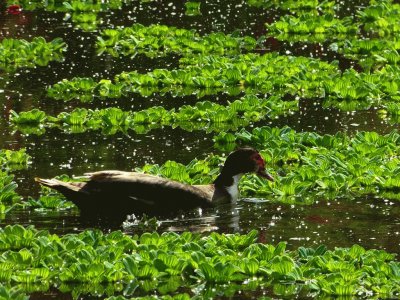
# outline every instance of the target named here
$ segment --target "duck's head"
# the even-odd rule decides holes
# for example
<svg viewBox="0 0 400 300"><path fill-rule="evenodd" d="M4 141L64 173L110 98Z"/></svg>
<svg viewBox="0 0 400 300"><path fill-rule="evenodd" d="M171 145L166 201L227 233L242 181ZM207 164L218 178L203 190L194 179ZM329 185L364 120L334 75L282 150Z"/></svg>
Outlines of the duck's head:
<svg viewBox="0 0 400 300"><path fill-rule="evenodd" d="M249 147L241 148L231 153L227 158L223 167L222 172L228 174L234 175L248 173L254 173L261 177L265 178L271 181L274 181L273 177L266 171L265 166L265 162L264 160L258 151Z"/></svg>

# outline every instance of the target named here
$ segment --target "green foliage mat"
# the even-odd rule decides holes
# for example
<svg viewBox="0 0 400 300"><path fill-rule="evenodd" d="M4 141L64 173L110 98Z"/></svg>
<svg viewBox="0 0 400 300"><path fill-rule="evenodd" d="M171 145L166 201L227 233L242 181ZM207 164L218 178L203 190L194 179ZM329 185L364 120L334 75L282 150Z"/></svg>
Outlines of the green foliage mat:
<svg viewBox="0 0 400 300"><path fill-rule="evenodd" d="M16 192L17 185L14 180L14 176L9 174L9 172L26 168L30 159L30 155L26 154L25 148L18 151L7 150L5 149L0 149L0 164L1 168L0 173L0 219L4 217L4 214L8 212L17 205L21 198Z"/></svg>
<svg viewBox="0 0 400 300"><path fill-rule="evenodd" d="M186 55L194 53L209 54L230 55L239 54L243 51L253 51L256 45L256 40L251 37L238 37L221 33L212 33L201 37L195 30L180 29L175 27L162 25L156 25L144 26L140 24L135 24L131 27L115 29L106 29L101 32L96 44L101 53L105 51L114 56L124 55L125 56L134 56L140 53L150 57L157 57L171 53L183 54Z"/></svg>
<svg viewBox="0 0 400 300"><path fill-rule="evenodd" d="M78 284L86 284L86 293L101 294L123 292L127 296L146 294L155 292L164 295L174 295L181 287L189 288L194 296L212 297L221 292L218 288L208 289L204 284L217 286L223 284L225 293L233 293L229 286L247 281L252 290L273 286L276 294L284 290L277 285L294 285L288 291L293 294L306 293L333 295L346 295L394 297L400 293L400 263L394 260L394 255L381 250L367 250L357 245L347 248L337 248L331 251L322 246L315 248L300 248L290 251L286 250L286 245L282 242L277 245L257 243L257 231L252 231L246 235L211 233L208 237L186 232L181 234L171 233L145 233L140 236L128 236L118 231L104 234L99 231L88 230L78 234L70 234L59 236L30 227L24 228L18 225L4 227L0 232L0 281L3 285L35 288L45 292L53 285L63 292L72 291L76 298L79 294ZM110 288L106 289L100 287L111 283Z"/></svg>
<svg viewBox="0 0 400 300"><path fill-rule="evenodd" d="M378 1L370 1L370 5L364 8L357 7L354 15L342 18L338 17L337 11L341 5L330 1L294 1L290 0L282 1L248 0L249 4L261 7L267 7L274 6L289 10L293 14L284 14L276 21L270 24L265 24L268 30L267 35L282 41L297 42L316 42L330 45L330 49L358 62L365 72L369 73L373 69L378 69L387 64L399 64L399 45L397 36L400 29L398 18L400 11L400 5L390 0Z"/></svg>
<svg viewBox="0 0 400 300"><path fill-rule="evenodd" d="M398 102L399 98L400 75L399 66L389 64L371 73L358 73L353 68L340 72L336 62L327 63L317 59L279 55L275 53L269 53L264 55L250 54L239 55L232 57L201 55L185 57L180 60L181 68L173 70L159 69L143 74L136 72L123 72L115 77L114 82L110 80L101 80L97 82L90 78L74 78L70 80L64 80L52 86L47 92L50 97L66 101L73 99L79 99L83 101L91 101L96 98L118 98L129 93L136 92L147 95L157 92L161 93L170 92L180 95L189 94L210 90L215 94L219 91L244 91L250 93L269 93L282 96L287 95L304 98L324 98L324 105L346 110L369 109L372 105L383 106Z"/></svg>
<svg viewBox="0 0 400 300"><path fill-rule="evenodd" d="M123 111L116 107L96 110L77 108L70 113L64 112L55 117L47 116L44 112L37 109L19 113L12 111L11 121L20 131L27 133L42 134L46 131L44 127L58 126L62 129L74 133L79 133L88 130L100 130L107 134L113 134L119 131L125 132L131 130L140 133L146 133L152 129L164 126L180 127L188 131L199 130L215 131L236 130L253 122L268 118L272 119L280 115L286 114L297 109L297 101L284 101L277 97L271 97L264 99L253 96L246 96L232 102L225 106L208 101L198 102L194 106L184 105L176 109L168 110L158 105L142 111Z"/></svg>
<svg viewBox="0 0 400 300"><path fill-rule="evenodd" d="M249 4L261 7L268 7L273 5L291 12L293 14L284 14L276 21L270 24L266 24L268 31L268 35L272 36L284 33L287 40L291 40L295 35L302 34L308 34L308 38L304 35L304 40L313 40L313 35L318 34L326 34L328 38L336 40L339 35L344 33L354 35L356 34L361 35L361 33L365 35L385 37L396 35L400 30L400 26L398 20L398 15L400 11L400 5L390 0L370 1L370 5L364 8L360 7L356 8L354 16L349 16L340 18L336 11L339 10L340 4L330 1L295 1L289 0L283 1L279 1L248 0Z"/></svg>
<svg viewBox="0 0 400 300"><path fill-rule="evenodd" d="M42 9L51 12L65 12L65 20L69 20L73 23L74 27L87 31L91 31L96 30L98 25L102 23L102 18L100 17L100 13L115 10L119 10L123 8L124 4L131 2L131 0L110 0L98 1L76 0L69 0L65 1L59 0L7 0L7 5L19 5L26 11L32 11Z"/></svg>
<svg viewBox="0 0 400 300"><path fill-rule="evenodd" d="M57 38L48 43L43 37L35 37L31 42L21 39L4 38L0 43L0 70L4 70L10 72L16 71L19 68L32 68L36 66L46 66L51 61L61 61L63 58L63 53L66 49L66 45L61 38Z"/></svg>
<svg viewBox="0 0 400 300"><path fill-rule="evenodd" d="M0 149L0 165L2 169L9 170L17 170L21 169L26 168L31 158L26 152L26 149L21 149L17 151L5 149Z"/></svg>
<svg viewBox="0 0 400 300"><path fill-rule="evenodd" d="M324 82L332 82L337 77L341 76L336 63L327 63L316 59L281 55L274 53L269 53L261 55L251 53L228 57L216 55L194 55L180 59L181 68L175 70L159 69L143 74L136 72L124 72L116 76L113 81L104 79L97 82L90 78L74 78L70 80L64 80L54 85L48 89L48 95L52 98L67 101L73 99L80 99L84 101L91 101L94 97L111 98L116 98L131 92L138 92L147 95L153 92L168 92L185 94L185 88L189 89L187 94L191 94L203 89L214 89L214 93L220 91L226 91L230 88L249 88L256 93L277 93L295 95L306 97L320 97Z"/></svg>
<svg viewBox="0 0 400 300"><path fill-rule="evenodd" d="M315 12L322 11L325 13L329 12L333 12L333 9L335 5L334 1L305 0L300 1L294 0L247 0L248 5L257 7L266 8L277 8L285 10L285 11L294 12L297 14L301 14L305 12L309 13L310 11Z"/></svg>

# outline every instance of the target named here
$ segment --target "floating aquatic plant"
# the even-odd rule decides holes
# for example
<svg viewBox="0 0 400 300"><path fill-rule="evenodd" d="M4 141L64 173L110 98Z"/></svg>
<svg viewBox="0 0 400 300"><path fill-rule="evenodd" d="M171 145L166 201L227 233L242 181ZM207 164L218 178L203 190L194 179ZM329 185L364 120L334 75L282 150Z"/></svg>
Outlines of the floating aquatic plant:
<svg viewBox="0 0 400 300"><path fill-rule="evenodd" d="M276 93L315 97L323 95L324 81L331 81L336 77L341 77L336 63L327 63L316 59L279 55L275 53L269 53L264 55L246 54L229 57L213 55L201 55L185 57L180 60L181 68L173 70L159 69L143 74L136 71L122 73L116 76L113 82L106 80L95 81L89 78L74 78L70 80L64 80L52 86L48 91L49 96L56 99L68 100L78 98L86 100L91 99L95 96L108 97L119 97L130 92L141 92L148 89L161 92L176 92L183 91L188 87L190 93L194 93L198 90L212 90L216 92L229 89L233 87L242 90L250 89L251 92Z"/></svg>
<svg viewBox="0 0 400 300"><path fill-rule="evenodd" d="M58 194L52 194L48 193L50 194L41 195L38 199L31 198L33 197L28 197L28 199L24 204L25 207L30 207L38 211L53 210L57 210L57 211L69 209L73 208L76 206L71 202L67 201L62 197Z"/></svg>
<svg viewBox="0 0 400 300"><path fill-rule="evenodd" d="M178 234L172 232L160 234L154 232L131 237L117 231L105 234L99 231L87 230L81 233L62 236L53 235L45 231L39 231L31 227L25 228L18 225L4 227L0 231L0 279L3 284L46 282L60 287L69 283L84 283L97 287L102 284L116 282L125 287L123 295L131 297L144 292L163 291L168 294L174 294L178 289L196 285L192 292L197 297L209 292L201 287L204 283L229 285L250 280L252 289L262 286L266 287L278 284L301 284L310 292L329 295L369 295L374 294L395 297L400 292L398 284L400 273L400 264L394 260L394 256L381 250L367 250L357 245L347 248L327 249L323 246L316 248L300 248L289 252L284 242L274 245L257 243L258 232L252 231L245 235L212 233L207 236L186 232ZM346 283L347 289L339 289ZM276 285L274 290L279 293L279 289ZM188 295L178 296L187 299Z"/></svg>
<svg viewBox="0 0 400 300"><path fill-rule="evenodd" d="M249 51L254 49L256 45L256 40L248 36L244 37L222 34L224 33L212 33L201 37L195 30L182 29L170 26L162 25L154 25L146 26L139 24L135 24L131 27L127 27L115 29L107 29L102 31L97 41L97 45L99 52L107 52L114 56L125 55L134 56L140 53L150 57L156 57L165 55L169 53L188 54L195 53L227 55L238 54L244 51Z"/></svg>
<svg viewBox="0 0 400 300"><path fill-rule="evenodd" d="M46 114L42 111L38 109L35 108L27 112L23 112L19 113L19 114L12 110L10 112L10 121L16 124L29 125L38 125L42 123L46 120Z"/></svg>
<svg viewBox="0 0 400 300"><path fill-rule="evenodd" d="M17 185L14 180L14 176L10 175L6 172L2 171L0 171L0 214L3 215L12 209L15 205L21 198L16 192Z"/></svg>
<svg viewBox="0 0 400 300"><path fill-rule="evenodd" d="M394 3L390 0L377 1L373 0L370 2L370 6L368 6L364 9L358 11L358 16L360 24L363 28L366 31L373 34L377 34L380 36L391 36L397 34L400 30L400 25L398 21L398 17L400 13L400 6L398 3Z"/></svg>
<svg viewBox="0 0 400 300"><path fill-rule="evenodd" d="M63 58L63 53L66 49L66 45L59 37L47 43L43 37L35 37L31 42L21 39L5 38L0 43L0 70L2 69L9 72L12 72L19 68L31 68L35 66L46 66L51 61L61 61Z"/></svg>
<svg viewBox="0 0 400 300"><path fill-rule="evenodd" d="M242 143L246 145L252 145L263 152L271 164L276 166L279 173L286 176L278 176L276 183L272 185L256 179L251 183L246 181L242 191L258 194L272 194L285 199L312 200L309 196L313 193L322 197L333 197L338 195L349 196L368 193L373 194L383 190L397 190L400 186L400 178L398 178L398 166L397 151L400 140L399 134L395 131L387 135L380 135L374 132L360 132L351 138L342 133L321 136L314 133L297 133L289 128L280 129L265 127L255 129L251 132L243 130L235 134L236 139L235 143ZM220 136L218 145L223 145L222 141L224 138Z"/></svg>
<svg viewBox="0 0 400 300"><path fill-rule="evenodd" d="M271 24L267 24L267 27L269 34L274 33L307 34L328 34L332 35L337 34L356 34L358 31L358 26L354 24L352 18L348 17L341 19L336 18L333 14L328 13L323 15L307 14L303 14L299 17L288 15L284 15L277 21Z"/></svg>
<svg viewBox="0 0 400 300"><path fill-rule="evenodd" d="M0 152L0 166L4 169L8 170L12 170L26 168L31 157L26 153L26 149L21 149L16 151L12 150L5 149L1 149Z"/></svg>
<svg viewBox="0 0 400 300"><path fill-rule="evenodd" d="M88 31L93 31L102 20L99 15L102 12L121 9L125 3L129 2L131 0L106 0L99 2L95 1L77 0L56 1L38 0L7 0L8 3L21 6L26 11L31 11L41 9L54 12L64 12L65 14L64 20L66 21L71 20L75 27Z"/></svg>
<svg viewBox="0 0 400 300"><path fill-rule="evenodd" d="M107 80L101 80L97 82L89 78L76 78L57 83L48 90L48 94L53 98L67 100L79 98L85 101L91 101L96 96L100 98L109 97L115 98L131 92L147 93L158 92L169 92L178 94L181 92L194 93L201 90L214 92L231 89L244 91L248 93L270 93L283 96L289 95L305 98L323 98L324 107L336 107L344 110L367 109L373 106L382 106L397 101L400 96L398 88L400 83L399 66L388 64L381 68L369 73L365 72L358 72L352 68L340 72L336 62L328 63L315 59L300 57L285 56L274 53L269 53L264 55L248 54L236 56L235 58L228 57L201 55L181 58L181 68L175 70L157 69L142 75L136 71L130 72L124 72L116 76L114 82ZM391 61L397 61L394 56Z"/></svg>
<svg viewBox="0 0 400 300"><path fill-rule="evenodd" d="M387 39L356 39L344 40L330 45L330 48L335 51L342 54L346 57L357 61L363 68L365 73L379 69L388 64L392 64L396 65L400 60L400 56L398 52L400 49L400 41L395 39L393 40Z"/></svg>
<svg viewBox="0 0 400 300"><path fill-rule="evenodd" d="M364 8L358 8L355 12L356 17L349 17L339 18L335 12L336 3L331 1L298 1L279 1L279 3L274 3L274 1L254 0L248 0L251 5L266 7L274 6L294 12L294 15L290 14L282 15L279 20L267 25L268 31L268 35L276 37L281 40L296 41L323 42L328 39L338 41L342 41L362 32L372 36L377 34L380 36L392 36L399 32L398 16L400 11L400 4L394 4L391 0L379 1L370 1L370 5Z"/></svg>
<svg viewBox="0 0 400 300"><path fill-rule="evenodd" d="M0 149L0 165L2 170L0 170L0 215L4 216L3 215L13 209L21 198L16 192L17 184L14 180L14 176L9 174L10 171L12 171L26 168L31 157L27 154L25 149L23 149L16 151L4 149Z"/></svg>
<svg viewBox="0 0 400 300"><path fill-rule="evenodd" d="M185 7L186 9L185 14L189 16L196 16L201 15L201 9L200 11L201 3L202 2L198 2L188 1L189 2L185 2Z"/></svg>
<svg viewBox="0 0 400 300"><path fill-rule="evenodd" d="M282 0L284 1L276 0L247 0L247 3L252 6L266 8L277 8L289 11L290 12L299 15L306 13L314 12L316 15L320 12L325 14L328 13L333 13L336 3L333 1L306 0L301 1L291 0Z"/></svg>
<svg viewBox="0 0 400 300"><path fill-rule="evenodd" d="M6 300L28 300L29 298L29 296L24 293L21 289L22 288L16 287L8 288L8 287L1 285L0 288L0 298Z"/></svg>
<svg viewBox="0 0 400 300"><path fill-rule="evenodd" d="M207 127L209 131L220 131L238 128L266 118L274 118L277 116L297 110L297 101L284 101L278 97L274 96L264 99L249 95L234 101L225 106L208 101L199 102L192 106L188 105L184 105L176 110L168 110L162 107L152 107L148 109L140 111L123 111L118 108L109 108L97 110L78 108L69 113L65 112L60 113L57 117L46 116L44 112L36 109L32 111L17 113L13 112L13 116L11 120L18 129L21 124L31 123L32 127L41 126L51 126L58 125L67 130L74 132L82 132L88 129L93 130L97 130L101 129L108 133L114 133L117 131L126 131L129 129L140 133L161 126L179 126L186 130L203 130Z"/></svg>

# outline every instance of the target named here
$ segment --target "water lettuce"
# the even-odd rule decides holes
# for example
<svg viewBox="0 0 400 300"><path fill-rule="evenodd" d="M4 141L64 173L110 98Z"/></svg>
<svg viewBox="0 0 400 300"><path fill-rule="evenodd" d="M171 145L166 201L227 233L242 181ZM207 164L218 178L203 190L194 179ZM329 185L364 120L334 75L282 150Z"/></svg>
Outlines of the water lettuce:
<svg viewBox="0 0 400 300"><path fill-rule="evenodd" d="M324 95L324 83L340 79L341 75L336 62L328 63L316 59L281 55L274 53L268 53L264 55L252 54L243 54L230 57L215 55L195 55L184 57L180 60L181 67L175 70L157 69L143 74L136 71L122 73L116 76L113 81L103 79L97 82L90 78L74 78L70 80L64 80L54 85L48 89L48 94L51 98L63 100L80 99L87 101L95 97L108 98L116 98L131 92L154 91L175 93L189 88L189 94L208 89L214 90L214 92L223 91L233 87L245 91L248 87L252 93L268 93L298 95L302 97L316 97Z"/></svg>
<svg viewBox="0 0 400 300"><path fill-rule="evenodd" d="M225 34L219 32L201 36L194 30L183 29L164 25L155 25L145 26L137 23L132 26L115 29L106 29L101 31L96 44L99 52L106 52L114 56L124 55L125 56L135 56L140 53L150 57L164 56L170 53L174 53L186 55L193 53L229 55L238 54L244 51L250 51L254 49L256 45L256 40L248 36L243 37Z"/></svg>
<svg viewBox="0 0 400 300"><path fill-rule="evenodd" d="M10 150L6 149L0 149L0 164L1 168L0 173L0 218L3 218L5 213L9 212L12 209L19 204L20 199L21 201L21 196L16 192L17 184L14 180L14 176L9 173L13 171L22 169L27 168L30 158L25 149L21 149L17 151Z"/></svg>
<svg viewBox="0 0 400 300"><path fill-rule="evenodd" d="M185 3L185 7L186 9L185 14L189 16L196 16L201 15L201 9L200 11L201 2L197 2L190 1L186 2Z"/></svg>
<svg viewBox="0 0 400 300"><path fill-rule="evenodd" d="M114 82L109 80L101 80L97 82L90 78L74 78L70 80L64 80L52 86L47 92L50 97L67 101L73 99L80 99L84 101L90 101L95 98L117 98L132 92L136 92L148 94L154 92L167 92L178 93L187 89L188 94L198 92L202 90L219 91L225 91L233 88L249 93L270 93L275 95L308 98L324 98L323 104L327 107L335 107L346 110L367 109L373 106L382 106L397 101L400 96L398 88L400 84L399 66L388 64L373 72L358 72L352 68L340 71L336 62L328 63L316 59L301 57L285 56L274 53L269 53L264 55L250 54L240 55L233 58L229 57L202 55L181 58L181 68L173 70L159 69L143 74L136 72L123 72L115 77Z"/></svg>
<svg viewBox="0 0 400 300"><path fill-rule="evenodd" d="M95 110L81 108L77 108L70 112L62 112L57 117L48 116L42 111L35 109L31 111L17 113L12 111L11 122L18 128L22 127L23 132L28 124L32 127L59 126L64 129L76 133L88 130L102 130L106 133L110 134L120 131L134 130L139 133L147 132L152 129L162 126L180 127L189 131L197 130L220 131L236 129L266 118L271 118L297 110L297 101L286 101L274 96L263 99L258 97L249 95L229 103L225 106L208 101L198 102L194 105L184 105L177 109L168 110L160 106L153 107L139 111L124 111L115 107Z"/></svg>
<svg viewBox="0 0 400 300"><path fill-rule="evenodd" d="M168 294L174 293L180 288L198 286L190 292L201 296L206 290L201 284L228 285L249 280L254 282L253 288L282 284L301 284L303 289L313 293L331 295L376 295L393 297L399 293L400 266L393 255L381 250L367 250L357 245L347 248L337 248L331 251L322 246L315 248L300 248L290 251L286 250L286 244L282 242L276 245L257 243L258 232L252 231L245 235L211 233L208 237L186 232L178 234L172 232L160 234L154 232L131 237L117 231L105 234L99 231L87 230L81 233L59 236L32 228L15 225L0 229L0 279L2 283L17 285L23 283L47 282L56 286L84 283L96 287L109 283L118 282L124 289L125 296L134 296L143 292L164 292Z"/></svg>
<svg viewBox="0 0 400 300"><path fill-rule="evenodd" d="M66 45L61 38L57 38L48 43L43 37L36 37L29 41L22 39L5 38L0 43L0 70L4 70L9 72L13 72L20 68L31 68L37 65L40 66L46 66L51 61L59 61L63 60L63 53L66 49Z"/></svg>

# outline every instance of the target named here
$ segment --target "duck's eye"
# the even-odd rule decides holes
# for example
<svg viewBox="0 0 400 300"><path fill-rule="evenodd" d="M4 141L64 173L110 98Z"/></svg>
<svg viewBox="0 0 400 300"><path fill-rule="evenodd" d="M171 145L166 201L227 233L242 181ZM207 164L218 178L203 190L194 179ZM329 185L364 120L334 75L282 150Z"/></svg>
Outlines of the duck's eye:
<svg viewBox="0 0 400 300"><path fill-rule="evenodd" d="M252 157L253 160L257 162L258 165L264 166L265 163L263 159L260 154L256 153L258 154L254 154Z"/></svg>

